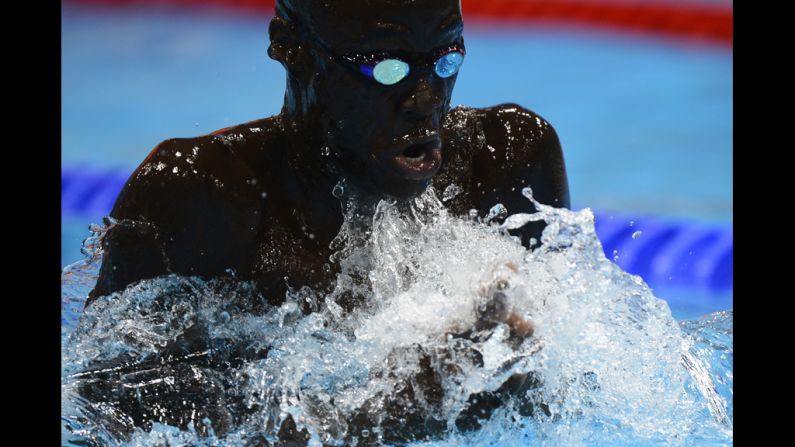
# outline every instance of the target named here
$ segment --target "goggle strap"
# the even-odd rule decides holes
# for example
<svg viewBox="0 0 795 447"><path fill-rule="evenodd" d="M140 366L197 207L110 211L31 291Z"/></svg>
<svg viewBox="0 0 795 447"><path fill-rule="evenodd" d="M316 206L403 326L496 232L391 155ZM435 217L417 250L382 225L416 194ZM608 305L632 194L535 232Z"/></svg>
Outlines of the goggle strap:
<svg viewBox="0 0 795 447"><path fill-rule="evenodd" d="M359 71L363 74L371 78L374 78L373 72L374 68L374 65L359 65Z"/></svg>

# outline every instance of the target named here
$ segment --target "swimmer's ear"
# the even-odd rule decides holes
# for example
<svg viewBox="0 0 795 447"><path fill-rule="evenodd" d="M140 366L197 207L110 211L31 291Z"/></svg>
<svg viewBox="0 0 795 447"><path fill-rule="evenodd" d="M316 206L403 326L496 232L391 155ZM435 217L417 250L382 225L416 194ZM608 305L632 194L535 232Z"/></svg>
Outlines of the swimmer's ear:
<svg viewBox="0 0 795 447"><path fill-rule="evenodd" d="M278 16L272 19L269 27L270 45L268 49L268 53L269 57L281 63L287 70L294 71L301 66L302 59L305 58L305 52L301 43L296 37L296 31L292 23Z"/></svg>

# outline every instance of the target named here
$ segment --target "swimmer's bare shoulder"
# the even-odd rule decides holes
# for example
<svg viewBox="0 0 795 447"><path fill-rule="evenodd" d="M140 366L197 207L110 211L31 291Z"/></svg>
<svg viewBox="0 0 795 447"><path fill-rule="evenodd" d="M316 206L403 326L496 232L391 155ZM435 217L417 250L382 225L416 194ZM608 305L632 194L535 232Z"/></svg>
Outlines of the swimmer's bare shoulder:
<svg viewBox="0 0 795 447"><path fill-rule="evenodd" d="M570 206L567 176L560 141L554 128L544 119L535 113L517 104L509 103L487 108L456 107L449 112L443 129L443 142L451 149L442 171L433 181L440 194L451 183L461 187L463 192L446 204L455 214L464 215L471 209L476 209L481 217L495 204L502 203L510 214L535 211L534 205L522 195L522 189L527 186L531 188L535 199L544 204L566 208ZM517 231L526 246L530 237L538 237L543 225L528 224L523 231Z"/></svg>
<svg viewBox="0 0 795 447"><path fill-rule="evenodd" d="M231 269L245 276L255 255L256 238L270 217L266 203L267 187L251 167L266 164L274 126L270 117L193 138L175 138L164 141L155 148L130 177L120 193L110 215L118 222L108 232L103 241L104 256L97 284L89 299L121 290L132 282L171 273L212 277Z"/></svg>

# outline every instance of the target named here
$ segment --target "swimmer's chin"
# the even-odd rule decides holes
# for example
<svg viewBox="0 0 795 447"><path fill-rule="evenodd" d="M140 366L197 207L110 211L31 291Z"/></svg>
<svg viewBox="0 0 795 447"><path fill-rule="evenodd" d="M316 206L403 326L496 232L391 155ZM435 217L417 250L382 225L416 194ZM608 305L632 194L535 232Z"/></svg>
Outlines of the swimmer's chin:
<svg viewBox="0 0 795 447"><path fill-rule="evenodd" d="M435 169L433 173L424 175L418 178L406 177L401 176L396 179L397 176L381 179L379 183L378 190L384 194L399 199L409 199L417 197L423 194L430 185L434 176L438 173L439 169Z"/></svg>
<svg viewBox="0 0 795 447"><path fill-rule="evenodd" d="M419 182L415 185L407 186L400 189L395 190L391 192L384 193L399 200L406 200L414 198L419 196L424 193L427 189L431 182L431 178Z"/></svg>
<svg viewBox="0 0 795 447"><path fill-rule="evenodd" d="M384 196L388 196L401 201L411 199L419 196L424 193L431 183L431 178L419 180L403 179L399 181L388 181L384 178L370 180L372 184L369 190Z"/></svg>

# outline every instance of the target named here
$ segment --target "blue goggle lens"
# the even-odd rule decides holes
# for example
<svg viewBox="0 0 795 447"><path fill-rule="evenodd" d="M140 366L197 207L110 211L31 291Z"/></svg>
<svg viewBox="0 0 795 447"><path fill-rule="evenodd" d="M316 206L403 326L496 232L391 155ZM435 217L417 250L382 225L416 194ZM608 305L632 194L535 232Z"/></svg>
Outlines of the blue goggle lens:
<svg viewBox="0 0 795 447"><path fill-rule="evenodd" d="M446 54L441 57L436 61L435 68L436 74L442 78L447 78L457 73L463 62L464 56L460 51L454 51Z"/></svg>
<svg viewBox="0 0 795 447"><path fill-rule="evenodd" d="M408 76L410 69L408 64L398 59L385 59L374 66L372 72L373 78L378 82L385 85L392 85L398 82Z"/></svg>

